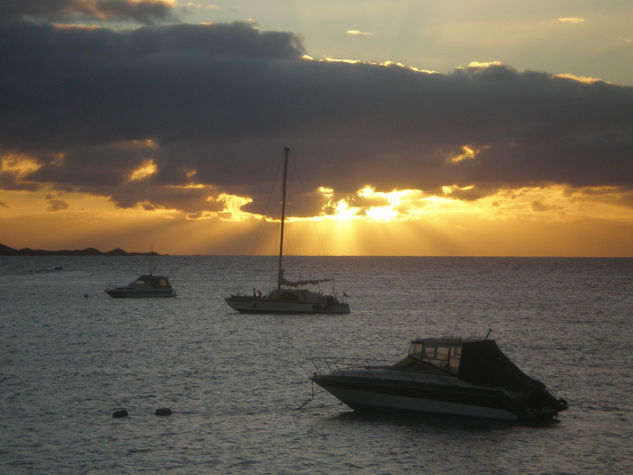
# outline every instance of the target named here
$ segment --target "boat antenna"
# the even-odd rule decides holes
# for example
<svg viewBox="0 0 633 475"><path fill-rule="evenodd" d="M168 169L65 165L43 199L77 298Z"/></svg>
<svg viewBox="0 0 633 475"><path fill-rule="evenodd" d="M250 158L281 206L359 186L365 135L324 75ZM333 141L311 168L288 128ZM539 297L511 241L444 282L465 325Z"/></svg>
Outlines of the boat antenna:
<svg viewBox="0 0 633 475"><path fill-rule="evenodd" d="M282 201L281 221L280 240L279 259L278 266L278 290L281 286L283 275L282 262L283 254L284 232L285 213L286 199L286 191L287 169L289 147L285 146L284 149L284 165L283 178Z"/></svg>
<svg viewBox="0 0 633 475"><path fill-rule="evenodd" d="M489 329L484 340L487 340L490 335L491 334L493 330L491 329Z"/></svg>

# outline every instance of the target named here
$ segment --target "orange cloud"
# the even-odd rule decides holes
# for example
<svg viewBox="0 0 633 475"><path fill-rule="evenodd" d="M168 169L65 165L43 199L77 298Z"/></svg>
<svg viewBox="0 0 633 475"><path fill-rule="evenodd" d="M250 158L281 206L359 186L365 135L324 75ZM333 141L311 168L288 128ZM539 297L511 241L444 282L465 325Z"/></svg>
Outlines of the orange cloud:
<svg viewBox="0 0 633 475"><path fill-rule="evenodd" d="M585 22L585 19L581 17L561 17L556 20L560 23L580 24Z"/></svg>
<svg viewBox="0 0 633 475"><path fill-rule="evenodd" d="M0 172L9 173L14 175L17 177L22 178L38 170L42 165L39 161L25 154L7 154L0 157Z"/></svg>
<svg viewBox="0 0 633 475"><path fill-rule="evenodd" d="M569 79L587 84L591 84L597 82L607 82L599 78L596 78L588 76L578 76L571 73L560 73L553 76L560 78Z"/></svg>
<svg viewBox="0 0 633 475"><path fill-rule="evenodd" d="M360 30L353 29L351 30L347 30L346 33L348 36L352 36L369 37L373 36L373 33L360 31Z"/></svg>
<svg viewBox="0 0 633 475"><path fill-rule="evenodd" d="M489 148L488 146L476 147L472 145L464 145L460 148L462 149L462 153L450 156L447 160L448 163L458 163L467 160L474 160L481 151Z"/></svg>
<svg viewBox="0 0 633 475"><path fill-rule="evenodd" d="M144 161L141 165L132 171L129 176L129 181L139 181L144 179L155 174L158 170L158 169L153 159L149 159Z"/></svg>

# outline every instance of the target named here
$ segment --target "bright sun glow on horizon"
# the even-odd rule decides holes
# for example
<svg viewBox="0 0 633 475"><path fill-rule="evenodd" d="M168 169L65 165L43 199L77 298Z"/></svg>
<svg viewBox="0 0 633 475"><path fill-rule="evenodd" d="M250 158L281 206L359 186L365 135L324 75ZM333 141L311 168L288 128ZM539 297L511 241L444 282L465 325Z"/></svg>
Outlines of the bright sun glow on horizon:
<svg viewBox="0 0 633 475"><path fill-rule="evenodd" d="M468 187L444 186L441 194L427 193L421 190L376 191L375 186L365 185L352 194L339 196L333 188L321 187L322 207L317 216L288 216L289 228L294 228L296 246L287 248L290 254L324 254L344 255L604 255L604 239L608 234L611 244L608 255L631 256L630 232L633 228L633 215L628 204L633 197L614 187L571 189L562 185L499 190L493 194L469 201L457 197ZM17 247L59 249L95 247L107 250L119 247L129 250L143 250L150 235L158 252L173 254L271 254L278 231L279 216L265 216L243 210L252 198L222 193L210 199L222 209L199 214L195 219L181 211L140 205L125 209L117 208L108 198L46 189L38 192L18 191L0 191L0 223L3 229L2 244ZM257 250L251 249L253 236L262 225L269 233L268 244ZM4 169L20 170L34 166L30 162L4 160ZM314 237L314 225L318 226L319 240ZM67 207L50 205L59 202L67 203ZM212 189L195 187L205 193Z"/></svg>
<svg viewBox="0 0 633 475"><path fill-rule="evenodd" d="M609 238L608 256L633 256L629 237L633 231L632 193L616 187L571 188L563 185L480 190L474 185L447 184L432 192L418 189L377 190L374 185L365 184L353 192L342 193L331 187L320 186L309 196L318 211L312 215L297 215L290 204L287 210L287 221L295 237L287 248L288 254L381 255L605 255L604 241ZM16 247L75 249L95 247L107 250L119 247L131 250L145 250L137 244L151 235L158 252L174 254L269 254L275 247L279 218L277 208L264 215L248 210L254 198L220 190L213 185L191 182L180 185L156 185L157 196L174 197L191 209L206 209L194 211L172 207L145 199L124 207L116 204L112 197L60 190L52 186L30 187L28 177L43 165L27 155L6 154L0 157L0 172L13 178L19 189L0 191L0 243ZM159 171L155 159L149 158L130 170L125 186L142 186ZM464 144L459 153L447 158L447 165L476 160L485 147ZM259 226L266 229L265 245L255 250L250 243ZM187 169L182 171L189 181L197 177L197 170ZM130 145L154 148L154 143L145 141ZM315 225L320 228L321 237L314 239ZM64 156L53 157L53 163L63 163ZM157 248L162 241L165 249Z"/></svg>

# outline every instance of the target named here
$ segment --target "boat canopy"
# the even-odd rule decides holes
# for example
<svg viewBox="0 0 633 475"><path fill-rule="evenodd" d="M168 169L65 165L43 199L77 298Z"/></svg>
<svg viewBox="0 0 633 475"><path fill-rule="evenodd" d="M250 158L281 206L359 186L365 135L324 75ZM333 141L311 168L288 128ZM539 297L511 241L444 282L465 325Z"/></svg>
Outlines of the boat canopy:
<svg viewBox="0 0 633 475"><path fill-rule="evenodd" d="M494 340L466 340L451 338L440 338L438 339L423 339L413 340L410 345L408 357L426 363L450 373L469 383L489 387L495 387L500 386L512 391L527 391L540 383L522 372L500 349Z"/></svg>
<svg viewBox="0 0 633 475"><path fill-rule="evenodd" d="M163 288L170 287L168 282L168 278L163 276L156 276L149 274L147 275L143 275L139 277L135 280L134 284L142 285L146 285L150 286L154 288Z"/></svg>

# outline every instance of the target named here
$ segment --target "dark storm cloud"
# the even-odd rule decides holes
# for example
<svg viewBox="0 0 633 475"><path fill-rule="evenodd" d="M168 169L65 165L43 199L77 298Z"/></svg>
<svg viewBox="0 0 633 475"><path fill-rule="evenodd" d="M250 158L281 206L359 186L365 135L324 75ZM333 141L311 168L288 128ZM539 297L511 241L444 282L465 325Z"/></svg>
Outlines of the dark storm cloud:
<svg viewBox="0 0 633 475"><path fill-rule="evenodd" d="M141 166L145 160L149 160L154 149L143 142L118 142L94 145L90 144L79 144L68 148L61 163L58 156L43 153L37 155L49 164L32 173L29 177L30 181L59 183L70 189L74 188L80 190L109 189L127 181L132 170Z"/></svg>
<svg viewBox="0 0 633 475"><path fill-rule="evenodd" d="M462 187L454 196L474 200L504 186L528 186L560 183L575 187L610 185L633 190L633 89L600 82L589 84L535 72L518 72L507 66L460 69L449 75L422 73L395 66L308 61L301 59L305 52L301 40L292 33L261 32L249 24L181 25L116 32L105 29L61 29L50 26L21 23L0 25L0 70L11 72L0 76L0 148L6 152L29 154L44 164L27 183L54 183L61 189L76 189L113 196L119 205L174 206L192 212L216 207L201 194L191 199L164 193L165 187L195 183L210 185L216 191L255 197L250 209L259 211L277 177L284 144L290 146L292 160L309 199L318 185L348 194L369 183L379 191L408 188L438 191L444 184ZM127 176L149 158L159 171L141 184L127 183ZM464 145L475 152L462 159L450 160L464 153Z"/></svg>
<svg viewBox="0 0 633 475"><path fill-rule="evenodd" d="M111 200L121 207L132 207L137 204L141 204L145 209L168 208L175 208L192 215L202 211L221 211L224 203L213 200L208 200L208 196L218 196L218 190L212 186L200 188L191 188L174 186L160 187L150 180L146 182L129 182L112 189Z"/></svg>
<svg viewBox="0 0 633 475"><path fill-rule="evenodd" d="M0 5L0 19L6 20L25 19L51 19L62 20L77 17L96 20L130 20L142 23L152 23L162 20L172 19L172 7L170 3L160 0L142 0L138 1L124 0L1 0Z"/></svg>

